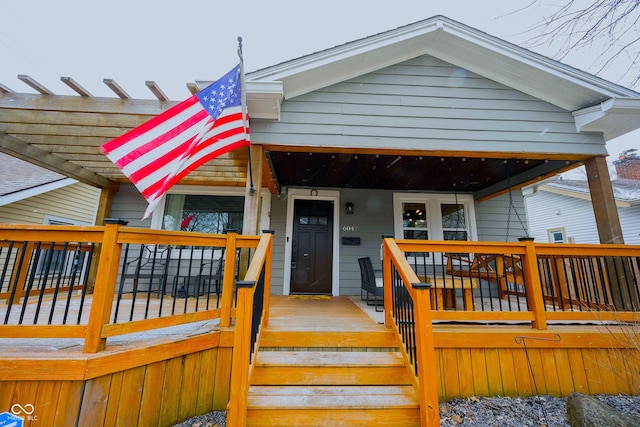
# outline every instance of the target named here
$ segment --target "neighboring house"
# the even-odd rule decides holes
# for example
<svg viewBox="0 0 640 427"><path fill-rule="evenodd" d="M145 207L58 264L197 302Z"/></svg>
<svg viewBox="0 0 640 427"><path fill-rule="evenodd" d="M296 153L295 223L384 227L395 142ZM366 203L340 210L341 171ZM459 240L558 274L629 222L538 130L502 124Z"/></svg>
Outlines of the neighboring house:
<svg viewBox="0 0 640 427"><path fill-rule="evenodd" d="M264 229L275 230L271 291L278 294L309 293L356 296L360 292L359 257L370 256L379 267L381 235L392 233L400 239L462 239L505 242L525 235L518 225L518 215L526 222L522 187L584 164L589 178L601 186L611 186L606 163L606 141L640 128L640 94L441 16L434 17L246 74L251 134L251 163L256 195L251 192L247 150L240 149L212 160L180 181L156 210L151 221L140 221L147 204L128 179L100 152L99 146L176 104L155 90L158 100L132 99L111 81L107 82L120 99L95 98L70 79L62 79L82 96L60 96L31 81L41 94L19 94L4 88L0 95L0 150L28 153L71 177L102 188L105 202L99 216L126 219L130 226L177 229L188 218L203 217L188 224L190 231L220 232L225 228L242 229L245 234L255 234ZM598 190L594 209L604 241L616 221L608 217L613 198ZM206 86L209 82L188 85L193 92ZM36 132L45 124L47 132Z"/></svg>
<svg viewBox="0 0 640 427"><path fill-rule="evenodd" d="M0 223L25 224L93 225L95 221L100 193L100 189L81 183L76 180L2 153L0 153L0 216Z"/></svg>
<svg viewBox="0 0 640 427"><path fill-rule="evenodd" d="M562 177L556 177L523 189L529 224L530 235L538 242L565 243L600 243L588 184L586 180L563 179ZM614 163L617 177L612 184L625 244L640 245L640 157L623 155Z"/></svg>

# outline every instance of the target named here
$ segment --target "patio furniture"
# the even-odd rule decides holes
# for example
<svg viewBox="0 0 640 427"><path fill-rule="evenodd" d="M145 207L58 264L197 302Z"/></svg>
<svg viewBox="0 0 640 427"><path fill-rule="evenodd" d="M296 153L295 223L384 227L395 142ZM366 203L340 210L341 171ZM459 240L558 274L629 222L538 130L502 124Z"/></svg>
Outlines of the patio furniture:
<svg viewBox="0 0 640 427"><path fill-rule="evenodd" d="M455 277L466 277L472 279L479 279L498 284L501 298L505 298L510 294L518 293L520 289L524 289L524 280L521 257L517 255L489 254L475 254L470 260L468 256L449 253L442 254L447 259L445 270L446 274Z"/></svg>
<svg viewBox="0 0 640 427"><path fill-rule="evenodd" d="M174 279L174 293L180 298L187 298L191 295L195 297L206 293L210 294L212 285L214 286L215 294L219 297L222 280L225 260L224 255L224 248L221 255L218 259L203 261L198 269L196 274L176 275Z"/></svg>
<svg viewBox="0 0 640 427"><path fill-rule="evenodd" d="M361 299L364 300L366 295L366 301L369 306L374 305L376 311L383 311L383 281L381 277L377 278L370 257L364 257L362 258L358 258L358 262L360 267L361 279Z"/></svg>
<svg viewBox="0 0 640 427"><path fill-rule="evenodd" d="M419 276L420 279L431 285L432 294L431 303L432 309L437 310L442 310L446 308L451 308L456 309L457 301L455 293L456 290L463 290L462 294L464 310L471 311L475 309L475 302L473 290L478 288L478 279L451 275L437 276L428 276L423 277Z"/></svg>
<svg viewBox="0 0 640 427"><path fill-rule="evenodd" d="M146 245L141 245L138 257L126 262L120 280L120 289L124 290L124 284L127 279L132 279L133 283L132 292L136 294L139 290L140 280L148 283L148 287L142 291L150 292L154 291L158 296L166 290L166 288L171 250L171 246L166 246Z"/></svg>

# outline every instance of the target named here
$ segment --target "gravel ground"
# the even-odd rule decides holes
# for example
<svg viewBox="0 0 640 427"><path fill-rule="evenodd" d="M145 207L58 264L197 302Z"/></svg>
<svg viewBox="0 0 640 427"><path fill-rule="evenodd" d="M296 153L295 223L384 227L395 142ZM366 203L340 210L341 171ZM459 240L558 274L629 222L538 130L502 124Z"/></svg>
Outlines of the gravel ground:
<svg viewBox="0 0 640 427"><path fill-rule="evenodd" d="M565 398L557 398L546 395L545 396L526 398L510 398L504 397L455 399L440 404L441 427L526 427L530 426L565 427L569 426L566 415ZM596 395L598 399L626 413L640 416L640 396L622 396ZM213 426L225 427L225 412L213 412L201 416L195 417L176 425L176 427L192 427L200 422L202 427Z"/></svg>

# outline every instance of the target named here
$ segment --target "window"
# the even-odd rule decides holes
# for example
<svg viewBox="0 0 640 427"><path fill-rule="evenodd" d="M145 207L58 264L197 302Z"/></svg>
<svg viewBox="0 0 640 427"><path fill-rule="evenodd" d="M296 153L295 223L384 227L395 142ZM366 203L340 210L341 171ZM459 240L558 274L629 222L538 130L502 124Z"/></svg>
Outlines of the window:
<svg viewBox="0 0 640 427"><path fill-rule="evenodd" d="M433 240L472 240L476 238L473 232L472 226L475 222L475 214L473 208L473 200L472 195L395 193L393 197L394 201L395 235L400 238L408 239Z"/></svg>
<svg viewBox="0 0 640 427"><path fill-rule="evenodd" d="M548 231L549 241L551 243L565 243L565 232L564 228L557 228L553 229L549 229Z"/></svg>
<svg viewBox="0 0 640 427"><path fill-rule="evenodd" d="M226 230L237 230L238 233L242 233L244 218L244 203L245 191L244 187L224 187L175 185L153 212L151 228L160 229L188 231L221 234ZM271 207L271 197L268 189L263 189L255 195L260 198L260 217L258 230L270 228L269 212Z"/></svg>
<svg viewBox="0 0 640 427"><path fill-rule="evenodd" d="M444 240L459 240L464 241L469 240L465 213L465 204L447 203L440 204L442 222L443 236Z"/></svg>
<svg viewBox="0 0 640 427"><path fill-rule="evenodd" d="M244 205L244 196L203 195L175 194L167 194L162 219L162 229L199 232L217 234L221 234L226 230L236 230L241 233L242 228Z"/></svg>

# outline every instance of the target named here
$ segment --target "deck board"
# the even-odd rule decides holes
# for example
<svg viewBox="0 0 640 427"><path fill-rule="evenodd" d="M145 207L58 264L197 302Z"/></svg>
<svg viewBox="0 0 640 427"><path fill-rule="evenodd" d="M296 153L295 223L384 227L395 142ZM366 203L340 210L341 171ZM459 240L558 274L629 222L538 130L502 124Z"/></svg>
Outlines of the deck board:
<svg viewBox="0 0 640 427"><path fill-rule="evenodd" d="M268 329L274 331L297 331L370 332L384 330L384 326L375 322L347 296L329 297L319 297L299 298L283 296L271 296L270 304L269 325Z"/></svg>

